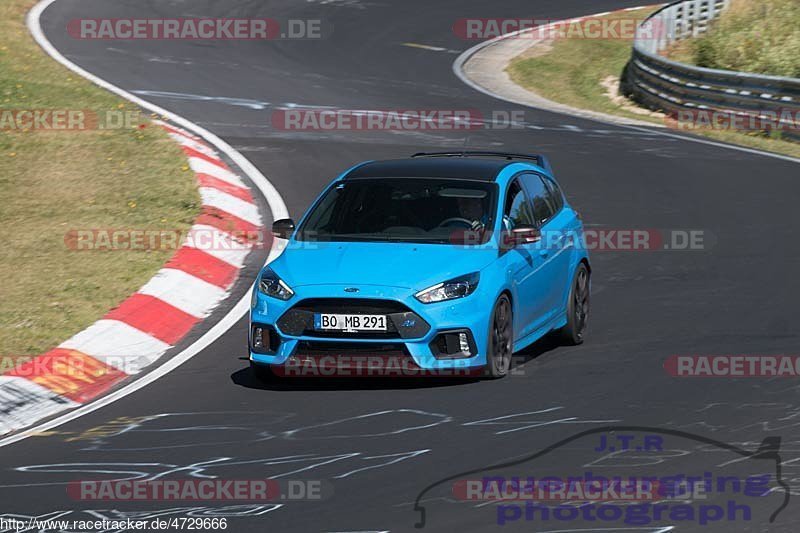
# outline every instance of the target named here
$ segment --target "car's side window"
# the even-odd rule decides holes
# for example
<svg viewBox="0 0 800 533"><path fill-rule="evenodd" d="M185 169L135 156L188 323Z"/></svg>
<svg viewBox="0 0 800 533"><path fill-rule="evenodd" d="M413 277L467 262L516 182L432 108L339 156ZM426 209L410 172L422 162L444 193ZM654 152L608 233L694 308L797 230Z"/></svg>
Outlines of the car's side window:
<svg viewBox="0 0 800 533"><path fill-rule="evenodd" d="M533 213L536 225L541 226L555 214L555 210L549 201L549 192L542 178L536 174L531 173L527 173L522 176L523 182L530 198L530 206Z"/></svg>
<svg viewBox="0 0 800 533"><path fill-rule="evenodd" d="M524 190L519 181L516 178L509 187L506 197L503 220L506 230L510 230L522 224L533 225L533 218L529 208L529 202Z"/></svg>
<svg viewBox="0 0 800 533"><path fill-rule="evenodd" d="M564 201L563 194L558 184L551 180L545 178L544 181L549 193L549 198L550 202L553 207L554 213L556 214L562 209L564 205Z"/></svg>

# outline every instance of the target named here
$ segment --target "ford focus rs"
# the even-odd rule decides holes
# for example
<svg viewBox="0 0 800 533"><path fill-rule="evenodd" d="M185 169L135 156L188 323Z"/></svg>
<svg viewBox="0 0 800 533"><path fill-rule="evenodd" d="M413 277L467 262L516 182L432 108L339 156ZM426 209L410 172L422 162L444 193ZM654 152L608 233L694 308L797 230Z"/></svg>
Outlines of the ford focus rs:
<svg viewBox="0 0 800 533"><path fill-rule="evenodd" d="M583 242L583 222L564 196L545 156L482 152L416 154L409 159L365 162L345 171L327 187L296 226L289 218L273 223L274 236L289 240L283 254L261 270L252 293L249 334L250 363L255 373L263 378L280 368L321 357L340 359L358 355L402 359L425 371L464 369L497 378L508 374L513 354L554 330L567 344L582 344L589 310L591 266Z"/></svg>

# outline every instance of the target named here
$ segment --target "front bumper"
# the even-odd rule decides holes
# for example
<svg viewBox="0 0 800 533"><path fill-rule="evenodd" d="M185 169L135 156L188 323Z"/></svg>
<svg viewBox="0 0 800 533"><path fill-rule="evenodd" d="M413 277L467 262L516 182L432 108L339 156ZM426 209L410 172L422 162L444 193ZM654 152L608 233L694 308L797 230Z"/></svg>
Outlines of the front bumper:
<svg viewBox="0 0 800 533"><path fill-rule="evenodd" d="M254 291L250 315L249 342L251 361L264 365L290 365L324 357L329 365L333 360L346 367L359 358L369 358L371 366L383 357L388 365L434 371L459 369L472 370L485 366L489 315L491 311L490 298L483 298L479 287L474 293L464 298L425 305L414 298L412 290L405 288L374 286L358 286L359 291L350 295L343 285L312 285L293 287L295 294L289 301L282 301ZM313 330L313 316L314 312L332 312L362 314L385 314L387 318L387 332L337 333ZM264 328L265 349L253 350L253 327ZM466 339L470 349L462 353L452 353L453 338ZM452 334L446 340L443 334Z"/></svg>

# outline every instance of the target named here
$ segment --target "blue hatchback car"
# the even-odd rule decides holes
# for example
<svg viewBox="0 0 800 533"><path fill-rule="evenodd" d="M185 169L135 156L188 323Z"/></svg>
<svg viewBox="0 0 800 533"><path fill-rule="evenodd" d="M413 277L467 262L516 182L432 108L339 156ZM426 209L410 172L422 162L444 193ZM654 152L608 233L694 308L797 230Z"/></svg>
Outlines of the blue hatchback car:
<svg viewBox="0 0 800 533"><path fill-rule="evenodd" d="M329 185L295 227L293 220L277 220L272 227L276 237L289 240L283 253L261 271L253 289L249 333L250 366L261 379L278 369L324 357L350 362L356 355L406 361L423 371L470 370L495 379L507 375L514 353L555 330L567 344L583 343L589 307L591 266L584 245L582 220L565 199L545 156L487 152L419 153L407 159L365 162L346 171Z"/></svg>

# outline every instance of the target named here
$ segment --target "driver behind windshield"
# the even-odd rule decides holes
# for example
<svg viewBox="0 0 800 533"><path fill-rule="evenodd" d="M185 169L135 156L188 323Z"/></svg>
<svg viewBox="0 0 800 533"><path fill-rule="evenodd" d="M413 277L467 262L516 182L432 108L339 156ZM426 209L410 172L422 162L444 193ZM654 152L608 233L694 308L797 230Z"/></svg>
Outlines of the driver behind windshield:
<svg viewBox="0 0 800 533"><path fill-rule="evenodd" d="M472 230L478 231L484 229L487 221L487 215L483 203L483 199L472 197L459 197L457 200L460 217L470 221Z"/></svg>

